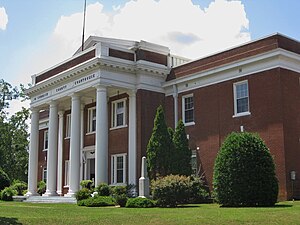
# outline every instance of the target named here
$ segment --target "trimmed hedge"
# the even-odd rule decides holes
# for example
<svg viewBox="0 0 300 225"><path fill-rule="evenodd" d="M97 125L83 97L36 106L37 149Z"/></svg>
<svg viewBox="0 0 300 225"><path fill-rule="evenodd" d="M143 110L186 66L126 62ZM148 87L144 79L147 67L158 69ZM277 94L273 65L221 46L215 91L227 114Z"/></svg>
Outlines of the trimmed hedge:
<svg viewBox="0 0 300 225"><path fill-rule="evenodd" d="M16 192L13 188L9 187L5 187L7 188L3 188L5 189L1 191L1 200L6 201L11 201L13 200L13 196L17 195L17 190Z"/></svg>
<svg viewBox="0 0 300 225"><path fill-rule="evenodd" d="M213 181L215 199L220 204L224 206L272 206L277 202L278 188L278 181L275 174L275 166L269 150L259 136L255 134L245 132L241 133L237 133L233 132L227 137L222 145L215 162Z"/></svg>
<svg viewBox="0 0 300 225"><path fill-rule="evenodd" d="M156 202L152 200L147 198L138 197L136 198L129 198L126 204L126 207L129 208L151 208L156 206Z"/></svg>
<svg viewBox="0 0 300 225"><path fill-rule="evenodd" d="M0 167L0 191L4 189L5 187L9 187L10 185L10 180L8 176L5 172L6 171L3 171Z"/></svg>
<svg viewBox="0 0 300 225"><path fill-rule="evenodd" d="M93 207L110 206L114 206L115 204L114 199L112 197L108 196L101 196L95 195L97 196L86 199L78 201L77 204L79 206Z"/></svg>
<svg viewBox="0 0 300 225"><path fill-rule="evenodd" d="M116 204L120 206L121 207L125 207L128 199L129 198L125 195L127 194L122 194L118 195L114 196L114 197Z"/></svg>
<svg viewBox="0 0 300 225"><path fill-rule="evenodd" d="M105 183L100 183L95 189L99 196L109 196L111 193L111 189L109 185Z"/></svg>
<svg viewBox="0 0 300 225"><path fill-rule="evenodd" d="M82 188L82 189L75 193L75 197L77 201L78 201L90 198L91 196L91 191L87 188Z"/></svg>

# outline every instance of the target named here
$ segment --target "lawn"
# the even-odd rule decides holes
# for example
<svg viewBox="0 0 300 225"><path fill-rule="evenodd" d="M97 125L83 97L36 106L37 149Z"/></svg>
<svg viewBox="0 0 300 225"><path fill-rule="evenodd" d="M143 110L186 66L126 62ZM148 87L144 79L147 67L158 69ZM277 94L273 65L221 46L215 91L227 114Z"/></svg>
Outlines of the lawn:
<svg viewBox="0 0 300 225"><path fill-rule="evenodd" d="M0 224L91 224L149 224L153 225L162 224L249 224L300 224L300 202L282 202L271 208L221 208L216 204L209 204L191 205L179 208L167 208L135 209L110 207L94 208L80 207L76 205L62 204L41 204L27 203L5 202L0 202Z"/></svg>

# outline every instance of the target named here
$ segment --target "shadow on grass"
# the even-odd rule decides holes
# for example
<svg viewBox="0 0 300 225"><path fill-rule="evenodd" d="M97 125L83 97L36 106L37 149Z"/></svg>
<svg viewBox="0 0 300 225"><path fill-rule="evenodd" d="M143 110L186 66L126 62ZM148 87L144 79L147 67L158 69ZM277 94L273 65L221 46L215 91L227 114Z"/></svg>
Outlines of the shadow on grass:
<svg viewBox="0 0 300 225"><path fill-rule="evenodd" d="M17 221L19 219L15 218L10 218L4 217L0 217L0 224L3 225L21 225L23 224Z"/></svg>
<svg viewBox="0 0 300 225"><path fill-rule="evenodd" d="M293 207L293 205L287 204L276 204L278 205L270 206L220 206L220 208L288 208Z"/></svg>

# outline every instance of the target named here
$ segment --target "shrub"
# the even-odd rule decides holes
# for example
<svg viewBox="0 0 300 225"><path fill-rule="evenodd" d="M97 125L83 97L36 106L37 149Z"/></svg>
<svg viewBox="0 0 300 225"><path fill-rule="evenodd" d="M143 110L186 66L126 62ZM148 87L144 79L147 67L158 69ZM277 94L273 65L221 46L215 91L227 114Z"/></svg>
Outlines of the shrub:
<svg viewBox="0 0 300 225"><path fill-rule="evenodd" d="M270 154L269 150L259 136L251 133L243 132L245 133L231 133L226 139L222 145L215 161L213 182L215 199L223 206L271 206L275 204L277 200L278 190L278 181L275 174L275 168L272 156Z"/></svg>
<svg viewBox="0 0 300 225"><path fill-rule="evenodd" d="M14 180L13 184L11 186L17 193L17 195L22 196L24 191L28 190L27 189L27 183L23 181L15 180Z"/></svg>
<svg viewBox="0 0 300 225"><path fill-rule="evenodd" d="M121 207L125 207L127 202L128 198L126 194L119 194L121 195L117 195L114 197L115 199L116 204L120 206Z"/></svg>
<svg viewBox="0 0 300 225"><path fill-rule="evenodd" d="M126 196L127 190L126 186L115 186L112 188L112 192L113 196L125 194Z"/></svg>
<svg viewBox="0 0 300 225"><path fill-rule="evenodd" d="M0 191L4 189L5 187L9 187L10 185L10 180L7 174L0 168Z"/></svg>
<svg viewBox="0 0 300 225"><path fill-rule="evenodd" d="M116 204L111 196L96 196L91 198L90 198L80 201L80 203L78 205L90 207L94 207L109 206L113 206Z"/></svg>
<svg viewBox="0 0 300 225"><path fill-rule="evenodd" d="M40 181L39 183L38 181L38 185L37 190L38 194L42 195L43 194L46 192L46 183L44 181Z"/></svg>
<svg viewBox="0 0 300 225"><path fill-rule="evenodd" d="M111 189L109 185L105 183L100 183L95 189L99 196L109 196L111 193Z"/></svg>
<svg viewBox="0 0 300 225"><path fill-rule="evenodd" d="M90 190L86 188L82 188L82 189L75 193L75 197L77 201L78 201L85 199L89 199L87 198L91 197L91 192Z"/></svg>
<svg viewBox="0 0 300 225"><path fill-rule="evenodd" d="M158 205L164 207L168 206L172 207L176 207L179 204L184 204L188 203L189 196L189 178L188 178L184 176L174 175L170 175L165 177L157 179L157 180L152 182L152 191L153 199L156 200Z"/></svg>
<svg viewBox="0 0 300 225"><path fill-rule="evenodd" d="M80 184L82 188L86 188L90 190L93 189L93 181L91 180L82 180L80 183Z"/></svg>
<svg viewBox="0 0 300 225"><path fill-rule="evenodd" d="M189 203L195 203L199 204L202 203L206 203L208 202L210 198L209 189L207 185L206 185L201 177L197 177L191 176L190 179L189 186L190 194L190 198Z"/></svg>
<svg viewBox="0 0 300 225"><path fill-rule="evenodd" d="M155 201L152 200L147 198L138 197L136 198L129 198L126 204L126 207L129 208L148 208L155 207Z"/></svg>
<svg viewBox="0 0 300 225"><path fill-rule="evenodd" d="M4 201L12 201L13 199L13 195L14 197L17 193L14 189L10 187L6 187L5 189L1 191L1 199Z"/></svg>

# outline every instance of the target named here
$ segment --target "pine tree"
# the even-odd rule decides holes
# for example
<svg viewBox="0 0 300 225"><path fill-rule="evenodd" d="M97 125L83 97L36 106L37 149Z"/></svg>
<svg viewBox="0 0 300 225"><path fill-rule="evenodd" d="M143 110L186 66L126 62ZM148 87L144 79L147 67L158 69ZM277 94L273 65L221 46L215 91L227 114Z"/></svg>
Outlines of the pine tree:
<svg viewBox="0 0 300 225"><path fill-rule="evenodd" d="M184 175L188 176L192 174L191 161L191 150L190 150L184 124L182 120L180 120L175 130L173 137L174 149L174 153L170 155L172 156L172 160L171 173L174 174Z"/></svg>
<svg viewBox="0 0 300 225"><path fill-rule="evenodd" d="M172 146L172 141L170 137L166 123L163 108L160 104L157 110L155 118L154 123L152 134L147 146L147 160L148 172L150 179L156 179L157 176L164 176L169 174L170 168L170 146Z"/></svg>

